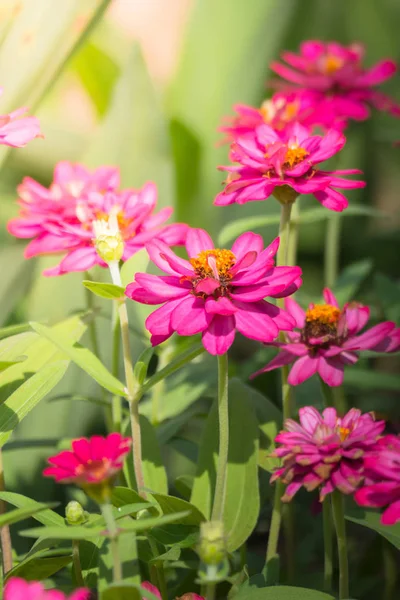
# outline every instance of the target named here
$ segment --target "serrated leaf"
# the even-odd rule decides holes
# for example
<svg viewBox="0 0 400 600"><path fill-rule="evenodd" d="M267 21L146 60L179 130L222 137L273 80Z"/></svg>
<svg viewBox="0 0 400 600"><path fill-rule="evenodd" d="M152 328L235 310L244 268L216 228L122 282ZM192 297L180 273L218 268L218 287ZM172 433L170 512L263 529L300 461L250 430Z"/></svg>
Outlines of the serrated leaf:
<svg viewBox="0 0 400 600"><path fill-rule="evenodd" d="M125 297L124 296L125 288L114 284L109 283L97 282L90 280L83 280L82 282L84 286L97 296L108 299L112 299L117 300Z"/></svg>

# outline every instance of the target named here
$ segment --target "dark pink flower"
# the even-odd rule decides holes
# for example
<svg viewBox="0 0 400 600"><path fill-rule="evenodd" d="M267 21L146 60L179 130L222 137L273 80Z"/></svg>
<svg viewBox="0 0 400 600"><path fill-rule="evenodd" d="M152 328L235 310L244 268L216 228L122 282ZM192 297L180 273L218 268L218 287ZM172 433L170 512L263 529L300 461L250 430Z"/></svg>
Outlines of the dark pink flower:
<svg viewBox="0 0 400 600"><path fill-rule="evenodd" d="M73 271L85 271L96 265L107 266L98 254L95 246L94 221L108 222L111 215L115 216L124 244L123 261L144 247L146 242L157 237L171 244L183 244L188 226L181 224L163 225L172 213L172 208L165 208L156 214L157 188L151 181L138 190L130 189L119 191L119 170L113 167L102 167L91 172L81 165L62 162L57 165L54 176L54 181L48 190L30 178L25 178L19 189L21 210L19 216L8 223L9 232L19 238L33 238L25 250L25 257L30 258L38 255L65 254L58 266L45 271L44 275L59 275Z"/></svg>
<svg viewBox="0 0 400 600"><path fill-rule="evenodd" d="M88 600L90 596L90 590L86 589L79 589L72 593L72 595L66 596L63 592L55 590L46 590L41 582L28 582L20 578L13 577L5 584L4 595L4 600Z"/></svg>
<svg viewBox="0 0 400 600"><path fill-rule="evenodd" d="M330 386L340 386L343 382L343 372L344 366L356 363L360 351L365 350L380 352L393 352L400 348L400 329L392 322L383 322L359 334L369 320L370 308L355 302L347 303L341 310L332 291L326 288L323 293L326 304L310 304L308 310L304 311L294 299L290 298L285 299L285 307L295 320L298 330L286 334L287 342L275 342L271 344L280 348L279 354L268 364L251 377L293 363L288 379L289 385L298 385L316 373Z"/></svg>
<svg viewBox="0 0 400 600"><path fill-rule="evenodd" d="M357 170L333 171L322 171L315 166L330 158L342 149L345 143L345 136L336 129L329 130L325 136L310 135L307 128L295 123L287 128L280 134L266 124L256 128L253 133L237 139L231 146L230 159L239 164L220 168L229 171L226 188L216 196L215 205L226 205L234 203L243 204L247 202L264 200L273 194L284 203L293 202L299 194L313 194L322 205L334 211L343 211L348 205L347 199L334 188L343 188L347 189L365 187L365 182L345 179L340 176L361 172Z"/></svg>
<svg viewBox="0 0 400 600"><path fill-rule="evenodd" d="M122 468L125 457L129 453L131 445L131 438L124 438L118 433L111 433L107 437L93 436L89 439L83 438L72 441L72 451L63 451L47 460L52 465L43 471L43 475L54 478L59 483L74 483L82 487L110 482Z"/></svg>
<svg viewBox="0 0 400 600"><path fill-rule="evenodd" d="M398 117L400 116L400 106L375 88L392 77L396 71L396 64L390 60L383 60L369 69L365 68L362 63L364 52L363 46L359 44L353 44L347 47L336 42L308 41L301 44L300 49L300 55L289 52L282 53L282 58L287 64L275 62L271 63L271 69L290 84L277 84L281 90L291 94L296 91L305 91L314 93L316 110L334 118L362 120L368 119L370 106L381 110L385 110Z"/></svg>
<svg viewBox="0 0 400 600"><path fill-rule="evenodd" d="M157 588L155 586L148 582L144 582L141 584L143 588L153 593L156 597L161 599L161 595ZM197 594L191 592L185 594L178 598L177 596L176 600L206 600L201 596ZM145 600L145 598L142 599Z"/></svg>
<svg viewBox="0 0 400 600"><path fill-rule="evenodd" d="M335 408L326 408L321 414L313 407L309 406L299 409L300 424L291 419L287 419L284 424L285 430L280 432L275 440L279 446L272 455L283 459L283 465L274 472L271 481L282 480L287 486L283 501L290 501L298 490L303 486L309 491L320 488L320 501L323 501L326 495L337 489L346 494L352 494L363 480L363 457L373 446L385 427L384 421L375 421L371 414L363 414L358 410L353 408L342 418L338 417Z"/></svg>
<svg viewBox="0 0 400 600"><path fill-rule="evenodd" d="M393 435L387 435L378 440L372 451L365 456L364 463L365 474L366 478L365 485L358 490L355 495L355 499L358 504L362 506L377 507L386 507L382 515L381 520L382 524L387 525L392 525L400 521L400 437Z"/></svg>
<svg viewBox="0 0 400 600"><path fill-rule="evenodd" d="M41 137L40 126L38 119L35 117L22 117L27 112L27 108L20 108L8 114L0 115L0 144L12 147L22 147L32 140L37 137ZM0 88L0 96L2 93L4 89Z"/></svg>
<svg viewBox="0 0 400 600"><path fill-rule="evenodd" d="M174 332L186 336L202 333L203 345L210 354L217 355L225 353L232 344L237 330L248 338L262 341L275 339L280 330L292 330L295 320L284 311L263 299L267 296L282 297L294 292L301 283L301 269L297 267L274 267L274 258L279 245L279 237L264 250L262 237L251 232L241 235L234 243L231 250L214 248L213 241L205 231L200 229L189 229L185 246L190 260L179 258L162 240L154 240L145 247L154 263L167 274L162 276L139 273L135 276L135 281L126 288L126 295L132 299L145 304L164 304L147 318L146 326L152 335L152 344L157 345L170 337Z"/></svg>
<svg viewBox="0 0 400 600"><path fill-rule="evenodd" d="M150 592L155 595L155 596L161 600L161 595L158 589L153 585L149 582L146 581L141 584L141 586L142 588ZM144 597L142 600L146 600Z"/></svg>

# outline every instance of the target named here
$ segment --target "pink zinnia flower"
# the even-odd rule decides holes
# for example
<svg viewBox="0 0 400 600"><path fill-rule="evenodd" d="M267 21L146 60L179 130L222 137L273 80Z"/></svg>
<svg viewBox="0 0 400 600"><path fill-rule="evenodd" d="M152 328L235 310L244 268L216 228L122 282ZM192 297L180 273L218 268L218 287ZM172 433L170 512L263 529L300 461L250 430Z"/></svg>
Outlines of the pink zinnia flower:
<svg viewBox="0 0 400 600"><path fill-rule="evenodd" d="M126 295L132 299L145 304L164 304L147 318L146 326L152 335L151 342L156 345L169 338L174 332L187 336L202 333L203 346L210 354L220 355L226 352L233 343L236 330L249 338L262 341L273 340L281 330L292 330L295 320L284 311L263 299L267 296L282 297L294 292L301 283L301 269L297 267L274 267L274 258L279 245L279 237L264 250L262 237L253 233L244 233L234 243L231 250L214 248L213 241L205 231L200 229L190 229L187 236L186 245L189 261L176 256L162 240L154 240L145 247L154 263L168 275L161 276L139 273L135 277L135 281L126 288Z"/></svg>
<svg viewBox="0 0 400 600"><path fill-rule="evenodd" d="M361 506L378 507L387 507L382 515L381 520L382 524L387 525L392 525L400 521L400 437L393 435L388 435L378 440L371 453L365 456L364 465L366 478L365 485L356 492L355 497L356 502Z"/></svg>
<svg viewBox="0 0 400 600"><path fill-rule="evenodd" d="M285 142L276 131L267 125L262 125L255 129L254 133L237 139L231 146L230 159L240 164L219 168L229 171L226 188L215 198L214 205L226 205L234 203L243 204L247 202L264 200L273 194L284 203L293 202L299 194L313 194L322 205L334 211L343 211L348 205L347 199L334 188L343 188L347 189L365 187L365 182L346 180L339 175L361 173L357 170L323 171L315 167L341 150L345 143L345 136L336 129L329 130L325 136L310 136L308 129L296 123L284 130Z"/></svg>
<svg viewBox="0 0 400 600"><path fill-rule="evenodd" d="M155 595L155 596L161 600L161 595L158 589L153 585L149 582L146 581L141 584L141 586L142 588L150 592ZM144 597L142 600L146 600Z"/></svg>
<svg viewBox="0 0 400 600"><path fill-rule="evenodd" d="M22 147L35 138L41 136L39 120L35 117L21 117L27 112L27 108L20 108L8 114L0 115L0 144L12 147ZM2 93L4 89L0 88L0 96Z"/></svg>
<svg viewBox="0 0 400 600"><path fill-rule="evenodd" d="M268 364L251 377L293 363L288 379L289 385L299 385L316 373L330 386L340 386L343 382L343 372L344 366L356 363L360 351L369 350L380 352L394 352L400 347L400 331L393 322L383 322L359 334L369 320L370 308L355 302L346 303L341 310L332 291L326 288L323 293L326 304L310 304L308 310L304 311L294 299L290 298L285 299L285 307L295 320L298 330L286 334L288 342L275 342L271 344L280 348L279 354Z"/></svg>
<svg viewBox="0 0 400 600"><path fill-rule="evenodd" d="M4 600L88 600L90 596L90 590L82 588L77 590L69 596L66 596L63 592L55 590L46 590L41 582L27 582L20 578L13 577L6 583L4 591Z"/></svg>
<svg viewBox="0 0 400 600"><path fill-rule="evenodd" d="M299 55L289 52L282 53L282 58L289 66L276 62L271 63L271 69L291 84L285 85L278 83L279 88L291 94L295 91L305 91L314 93L317 112L324 112L338 118L361 120L367 119L369 115L369 107L374 107L380 110L386 110L396 116L400 116L400 106L379 91L374 88L392 77L396 71L396 64L390 60L383 60L369 69L365 68L362 63L364 52L363 46L359 44L353 44L347 47L336 42L308 41L301 44Z"/></svg>
<svg viewBox="0 0 400 600"><path fill-rule="evenodd" d="M283 459L283 465L274 472L271 481L281 480L288 485L282 500L289 501L303 485L309 492L320 487L320 501L324 501L325 496L336 489L347 495L353 493L362 481L364 472L363 457L373 446L385 427L385 421L375 421L371 414L362 415L360 411L353 408L342 418L338 417L335 408L326 408L321 414L313 407L308 406L299 410L300 424L291 419L287 419L284 424L285 430L280 432L274 441L280 445L272 455Z"/></svg>

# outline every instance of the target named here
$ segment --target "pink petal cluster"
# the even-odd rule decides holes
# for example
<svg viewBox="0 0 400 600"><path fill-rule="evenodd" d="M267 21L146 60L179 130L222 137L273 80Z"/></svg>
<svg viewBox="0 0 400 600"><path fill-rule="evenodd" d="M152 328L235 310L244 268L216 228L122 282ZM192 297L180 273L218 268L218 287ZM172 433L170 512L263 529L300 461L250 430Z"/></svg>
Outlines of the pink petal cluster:
<svg viewBox="0 0 400 600"><path fill-rule="evenodd" d="M53 477L57 482L66 483L74 483L81 486L93 485L111 481L122 468L124 460L131 447L132 438L124 438L118 433L113 433L105 437L95 435L89 439L83 438L72 441L72 451L63 451L56 455L48 458L50 465L43 472L44 476Z"/></svg>
<svg viewBox="0 0 400 600"><path fill-rule="evenodd" d="M400 437L393 435L387 435L378 440L371 453L366 456L364 460L364 466L366 478L365 485L356 492L355 497L356 502L361 506L376 507L386 507L382 515L381 520L382 524L387 525L392 525L400 521Z"/></svg>
<svg viewBox="0 0 400 600"><path fill-rule="evenodd" d="M274 260L279 244L279 237L264 250L262 237L251 232L241 235L234 243L231 250L215 248L212 239L203 229L190 229L187 235L186 246L189 260L178 257L162 240L154 240L146 246L150 259L167 275L136 274L135 279L126 289L126 295L136 301L146 304L164 304L147 318L146 326L152 335L151 341L154 346L168 339L175 331L180 335L189 336L201 333L204 347L212 355L223 355L233 343L236 330L249 338L261 341L274 340L280 330L292 330L296 321L284 311L263 299L267 296L278 298L294 292L301 283L301 269L297 267L274 267Z"/></svg>
<svg viewBox="0 0 400 600"><path fill-rule="evenodd" d="M385 427L385 421L375 421L371 414L363 414L358 410L353 408L341 419L334 408L327 408L320 414L313 406L299 409L300 424L291 419L287 419L284 424L285 430L280 432L275 440L280 446L273 452L275 456L283 459L283 465L274 472L271 481L282 480L287 486L283 501L290 501L302 486L310 491L320 487L320 501L336 489L345 494L353 494L362 481L364 474L363 458L372 448Z"/></svg>
<svg viewBox="0 0 400 600"><path fill-rule="evenodd" d="M230 159L238 165L219 167L229 172L225 189L217 195L214 204L222 206L234 203L243 204L248 202L265 200L273 194L284 203L293 202L299 194L313 194L320 204L333 211L343 211L349 204L344 195L334 188L342 188L347 189L365 187L365 182L345 179L340 175L356 174L361 172L357 170L327 171L320 170L316 165L330 158L342 149L345 143L345 136L337 130L331 129L324 136L310 135L309 130L298 123L294 123L279 134L270 126L264 124L245 136L237 138L231 146Z"/></svg>
<svg viewBox="0 0 400 600"><path fill-rule="evenodd" d="M63 592L55 590L46 590L41 582L27 582L20 578L13 577L6 583L4 591L4 600L88 600L90 596L90 590L81 588L75 591L72 595L66 596Z"/></svg>
<svg viewBox="0 0 400 600"><path fill-rule="evenodd" d="M368 307L355 302L347 303L341 310L333 292L327 288L322 292L326 304L310 304L307 312L292 298L285 298L285 308L296 321L297 330L286 334L287 342L275 342L271 344L281 349L279 354L263 368L251 377L293 363L288 378L289 385L298 385L317 373L330 386L338 386L342 384L344 367L357 362L360 351L365 350L380 352L394 352L400 348L400 329L392 322L383 322L361 333L369 319L370 311Z"/></svg>
<svg viewBox="0 0 400 600"><path fill-rule="evenodd" d="M23 107L16 110L8 114L0 115L0 145L6 145L12 147L22 147L32 140L37 137L42 137L41 134L39 120L35 117L22 117L27 112L27 108ZM0 88L0 96L2 93L4 89Z"/></svg>
<svg viewBox="0 0 400 600"><path fill-rule="evenodd" d="M153 585L149 582L144 582L141 584L142 588L143 588L153 593L156 597L161 599L161 595L158 589ZM191 592L185 594L178 598L177 596L176 600L206 600L201 596L197 594ZM147 600L144 597L143 600Z"/></svg>
<svg viewBox="0 0 400 600"><path fill-rule="evenodd" d="M64 254L63 258L57 266L46 271L45 275L59 275L73 271L85 271L96 265L107 266L97 254L94 242L93 222L97 220L108 220L111 214L116 215L124 246L123 261L144 247L145 243L154 238L159 238L172 245L184 243L187 228L185 224L164 225L165 221L172 215L172 208L165 208L156 214L157 192L155 184L148 182L139 190L131 189L119 190L120 181L118 169L113 167L101 167L91 172L83 165L60 162L55 169L53 182L48 189L29 178L25 178L18 189L20 201L20 215L8 223L8 232L19 238L33 238L25 250L25 257L30 258L37 255Z"/></svg>
<svg viewBox="0 0 400 600"><path fill-rule="evenodd" d="M315 111L317 115L323 113L331 120L331 126L335 126L336 119L345 119L364 120L369 117L369 108L374 107L380 110L385 110L398 117L400 116L400 106L375 88L395 75L396 65L392 60L383 60L368 69L363 65L364 49L361 44L352 44L346 47L336 42L330 42L314 41L310 40L301 44L299 54L286 51L282 53L282 58L286 65L275 61L271 65L271 69L290 84L276 83L282 93L286 92L291 95L295 92L300 93L306 92L314 95Z"/></svg>

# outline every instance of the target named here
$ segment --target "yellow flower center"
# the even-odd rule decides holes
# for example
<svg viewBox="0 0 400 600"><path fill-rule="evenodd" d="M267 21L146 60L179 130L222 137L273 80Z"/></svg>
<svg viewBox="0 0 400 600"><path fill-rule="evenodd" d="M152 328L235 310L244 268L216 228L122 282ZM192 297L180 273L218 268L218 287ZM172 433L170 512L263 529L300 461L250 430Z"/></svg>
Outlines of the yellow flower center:
<svg viewBox="0 0 400 600"><path fill-rule="evenodd" d="M236 257L229 249L216 249L206 250L199 253L197 257L189 260L191 264L200 278L216 276L215 269L218 274L218 279L226 279L230 278L229 271L236 262Z"/></svg>
<svg viewBox="0 0 400 600"><path fill-rule="evenodd" d="M337 56L328 54L325 58L323 68L324 72L329 75L333 74L343 66L343 60Z"/></svg>
<svg viewBox="0 0 400 600"><path fill-rule="evenodd" d="M308 151L301 147L296 145L289 146L285 156L284 163L284 168L292 168L301 162L309 155Z"/></svg>
<svg viewBox="0 0 400 600"><path fill-rule="evenodd" d="M339 319L341 312L337 307L327 304L319 305L321 304L317 304L312 307L306 311L306 322L308 323L317 322L326 325L336 325Z"/></svg>
<svg viewBox="0 0 400 600"><path fill-rule="evenodd" d="M76 468L76 472L78 476L85 475L90 475L94 479L100 481L107 476L110 464L108 459L98 460L94 461L89 459L86 464L81 464Z"/></svg>
<svg viewBox="0 0 400 600"><path fill-rule="evenodd" d="M342 442L345 441L351 432L350 428L340 427L338 429L338 434Z"/></svg>

